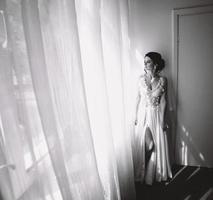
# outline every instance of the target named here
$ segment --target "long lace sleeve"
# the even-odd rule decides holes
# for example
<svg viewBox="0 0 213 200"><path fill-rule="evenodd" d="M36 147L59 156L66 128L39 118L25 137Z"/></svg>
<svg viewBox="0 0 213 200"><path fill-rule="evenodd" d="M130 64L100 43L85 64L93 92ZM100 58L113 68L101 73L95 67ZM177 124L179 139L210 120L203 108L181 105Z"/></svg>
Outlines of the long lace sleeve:
<svg viewBox="0 0 213 200"><path fill-rule="evenodd" d="M163 77L162 76L159 88L160 102L160 119L161 127L164 128L165 124L165 118L166 104L167 104L166 100L167 84L167 79Z"/></svg>
<svg viewBox="0 0 213 200"><path fill-rule="evenodd" d="M167 92L167 79L165 77L161 77L159 81L159 85L153 93L153 96L158 97L162 96L163 94Z"/></svg>

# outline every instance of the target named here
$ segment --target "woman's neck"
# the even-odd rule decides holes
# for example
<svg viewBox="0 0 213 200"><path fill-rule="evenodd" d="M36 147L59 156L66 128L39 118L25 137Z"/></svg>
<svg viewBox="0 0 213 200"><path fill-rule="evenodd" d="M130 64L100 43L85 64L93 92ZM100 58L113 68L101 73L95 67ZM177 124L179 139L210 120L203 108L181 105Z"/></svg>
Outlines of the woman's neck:
<svg viewBox="0 0 213 200"><path fill-rule="evenodd" d="M147 73L148 78L151 80L156 78L157 76L157 74L155 73L150 72L152 73Z"/></svg>

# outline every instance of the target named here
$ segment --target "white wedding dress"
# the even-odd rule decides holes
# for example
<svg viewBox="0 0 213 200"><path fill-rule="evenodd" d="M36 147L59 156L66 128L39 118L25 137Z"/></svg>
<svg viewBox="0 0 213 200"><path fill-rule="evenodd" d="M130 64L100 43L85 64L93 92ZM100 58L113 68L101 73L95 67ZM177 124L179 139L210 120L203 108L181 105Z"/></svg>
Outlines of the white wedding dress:
<svg viewBox="0 0 213 200"><path fill-rule="evenodd" d="M164 120L162 116L163 116L165 102L166 88L166 79L159 76L157 85L153 89L148 88L144 81L144 76L141 76L139 82L139 90L140 100L137 115L137 125L135 125L135 129L133 147L133 153L135 176L136 181L144 182L147 184L151 184L155 181L159 182L161 181L165 181L169 178L172 178L171 167L170 168L168 149L167 136L165 131L163 131L162 125ZM146 164L145 161L145 132L148 127L151 132L154 145L154 147L151 153L150 158Z"/></svg>

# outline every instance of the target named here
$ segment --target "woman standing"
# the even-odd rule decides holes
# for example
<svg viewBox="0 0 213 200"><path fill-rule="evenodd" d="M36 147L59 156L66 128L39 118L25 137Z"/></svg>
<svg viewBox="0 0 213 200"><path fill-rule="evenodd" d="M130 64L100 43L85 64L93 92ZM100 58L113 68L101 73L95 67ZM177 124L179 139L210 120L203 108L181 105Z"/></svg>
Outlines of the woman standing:
<svg viewBox="0 0 213 200"><path fill-rule="evenodd" d="M171 169L169 161L168 146L166 133L165 128L166 92L167 94L167 79L159 74L164 67L164 61L159 53L155 52L150 52L145 55L144 59L145 71L145 75L141 76L139 80L139 87L137 103L136 108L135 131L134 140L134 159L135 177L136 181L144 182L147 184L151 184L155 181L159 182L162 181L166 181L167 179L172 177Z"/></svg>

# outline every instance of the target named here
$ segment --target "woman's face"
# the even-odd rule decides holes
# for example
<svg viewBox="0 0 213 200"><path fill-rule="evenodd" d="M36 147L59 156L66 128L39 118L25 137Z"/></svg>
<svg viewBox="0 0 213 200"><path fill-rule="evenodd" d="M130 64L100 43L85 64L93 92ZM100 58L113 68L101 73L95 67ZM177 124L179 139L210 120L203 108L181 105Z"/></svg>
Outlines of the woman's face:
<svg viewBox="0 0 213 200"><path fill-rule="evenodd" d="M153 71L154 67L154 63L153 63L152 59L147 56L144 58L144 60L145 70L148 71Z"/></svg>

